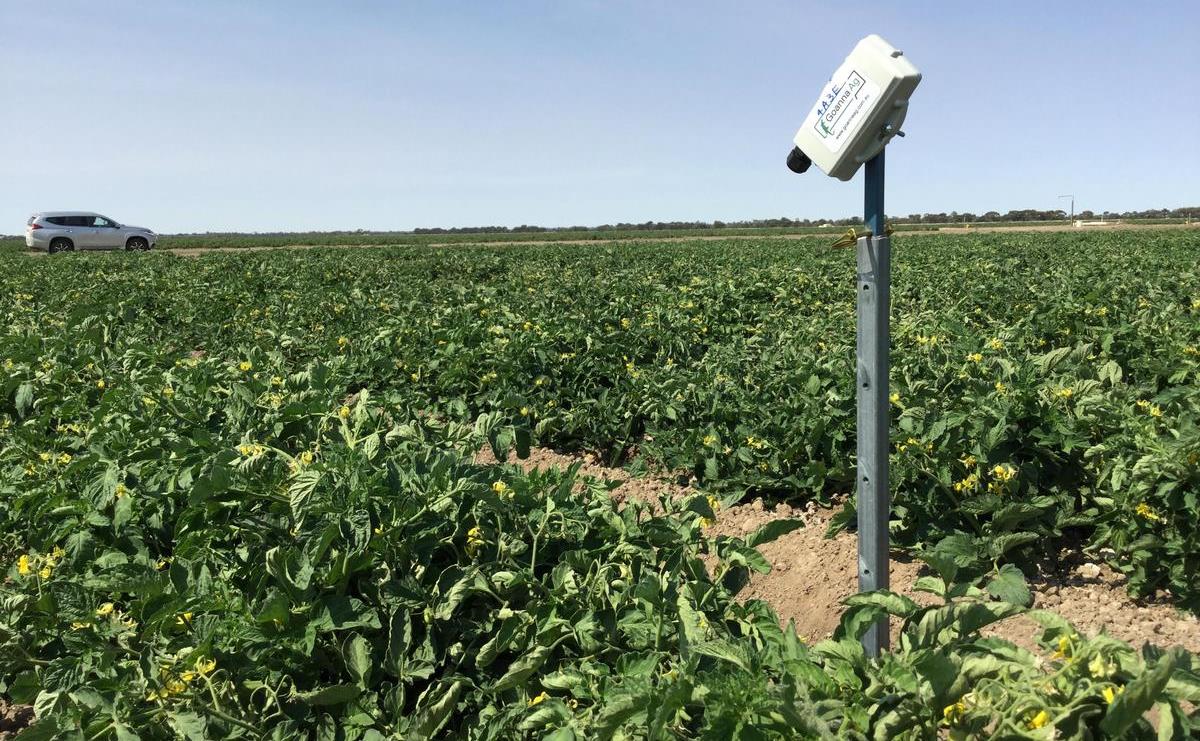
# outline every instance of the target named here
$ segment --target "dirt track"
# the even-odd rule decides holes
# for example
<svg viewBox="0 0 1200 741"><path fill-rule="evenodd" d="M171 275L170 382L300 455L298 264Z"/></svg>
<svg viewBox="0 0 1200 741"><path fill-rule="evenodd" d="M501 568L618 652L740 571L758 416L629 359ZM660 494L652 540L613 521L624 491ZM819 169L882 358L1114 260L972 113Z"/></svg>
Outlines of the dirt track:
<svg viewBox="0 0 1200 741"><path fill-rule="evenodd" d="M829 540L823 534L834 511L782 504L769 510L760 499L719 511L713 534L743 537L773 519L797 518L806 522L804 526L760 548L773 568L769 575L754 575L743 597L761 599L772 605L784 623L794 619L799 634L811 643L830 637L841 615L841 601L857 591L857 542L854 533L842 533ZM1179 645L1194 653L1200 653L1200 620L1165 603L1139 603L1130 598L1124 588L1124 578L1106 566L1088 563L1081 553L1063 553L1060 568L1029 579L1035 598L1034 607L1048 609L1069 620L1079 630L1092 636L1102 630L1138 648L1148 642L1164 647ZM625 470L602 467L584 456L581 474L620 483L613 493L617 498L633 497L655 502L660 495L679 496L688 493L687 487L654 478L632 478ZM892 589L925 603L937 598L911 589L923 566L896 553L890 572ZM986 631L1034 651L1040 627L1028 618L1017 616ZM527 460L513 460L524 469L554 466L564 468L581 459L535 448ZM480 455L479 462L495 462L488 451ZM893 621L893 638L899 626Z"/></svg>
<svg viewBox="0 0 1200 741"><path fill-rule="evenodd" d="M702 235L682 237L655 237L653 232L647 232L645 237L611 239L511 240L432 242L423 246L438 248L464 246L484 246L489 247L555 245L597 245L614 243L651 241L658 243L669 243L705 241L752 240L798 240L827 238L833 241L845 231L840 228L832 228L822 233L748 235L732 235L728 236ZM1077 228L1065 225L993 226L942 227L928 230L905 230L895 233L903 235L953 235L1004 232L1058 232L1154 230L1163 229L1200 229L1200 221L1192 224L1115 224ZM215 252L250 252L272 250L328 248L333 249L366 249L395 246L391 244L377 244L267 245L244 247L192 247L157 250L181 256L192 256ZM28 252L32 256L45 256L44 252Z"/></svg>

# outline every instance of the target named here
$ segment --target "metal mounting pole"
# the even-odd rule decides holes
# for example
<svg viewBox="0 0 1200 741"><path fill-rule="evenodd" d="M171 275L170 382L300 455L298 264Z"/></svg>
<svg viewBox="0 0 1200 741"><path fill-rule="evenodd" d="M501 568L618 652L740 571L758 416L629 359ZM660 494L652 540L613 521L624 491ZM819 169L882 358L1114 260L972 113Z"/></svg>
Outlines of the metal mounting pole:
<svg viewBox="0 0 1200 741"><path fill-rule="evenodd" d="M890 254L890 241L884 229L884 155L882 151L865 164L865 221L873 236L857 239L857 494L859 577L860 592L889 588L889 516L890 508L888 458L889 446ZM862 639L868 657L876 657L889 647L889 623L886 616L872 626Z"/></svg>

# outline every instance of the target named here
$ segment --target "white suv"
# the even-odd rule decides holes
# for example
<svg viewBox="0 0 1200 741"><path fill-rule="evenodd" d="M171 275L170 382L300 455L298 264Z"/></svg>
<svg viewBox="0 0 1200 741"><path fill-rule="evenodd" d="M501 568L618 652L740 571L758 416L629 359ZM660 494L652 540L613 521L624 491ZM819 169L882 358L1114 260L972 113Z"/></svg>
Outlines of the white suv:
<svg viewBox="0 0 1200 741"><path fill-rule="evenodd" d="M27 222L26 243L28 248L44 250L50 253L79 250L97 249L149 250L156 244L157 234L143 227L123 225L97 213L73 211L35 213Z"/></svg>

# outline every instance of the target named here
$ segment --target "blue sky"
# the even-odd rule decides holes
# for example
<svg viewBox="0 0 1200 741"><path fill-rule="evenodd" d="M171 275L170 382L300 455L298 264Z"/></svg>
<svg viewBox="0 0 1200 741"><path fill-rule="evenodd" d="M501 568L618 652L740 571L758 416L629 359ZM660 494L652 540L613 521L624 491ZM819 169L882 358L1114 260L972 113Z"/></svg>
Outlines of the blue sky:
<svg viewBox="0 0 1200 741"><path fill-rule="evenodd" d="M1066 207L1057 194L1076 193L1078 209L1119 210L1200 205L1199 2L651 2L579 0L536 2L446 2L0 1L0 92L11 108L0 120L0 233L18 233L33 210L89 209L162 231L404 229L422 226L599 224L626 221L845 216L861 213L861 175L844 184L813 171L797 177L783 167L792 136L824 82L860 37L875 31L902 49L924 72L901 138L888 148L889 213Z"/></svg>

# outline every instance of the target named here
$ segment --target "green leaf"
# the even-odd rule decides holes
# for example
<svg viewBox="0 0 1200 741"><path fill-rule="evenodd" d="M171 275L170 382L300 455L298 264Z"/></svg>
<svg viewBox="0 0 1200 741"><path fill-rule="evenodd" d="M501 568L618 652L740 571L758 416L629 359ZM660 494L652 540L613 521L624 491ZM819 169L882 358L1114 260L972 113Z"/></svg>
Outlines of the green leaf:
<svg viewBox="0 0 1200 741"><path fill-rule="evenodd" d="M362 602L356 598L341 596L323 597L314 607L314 616L309 625L318 632L324 632L360 628L378 629L381 625L377 613Z"/></svg>
<svg viewBox="0 0 1200 741"><path fill-rule="evenodd" d="M167 715L169 723L177 736L192 741L205 741L208 737L207 722L205 718L193 712L185 711L169 711Z"/></svg>
<svg viewBox="0 0 1200 741"><path fill-rule="evenodd" d="M487 642L480 648L475 657L475 665L479 668L486 668L503 652L508 648L525 622L522 613L505 619Z"/></svg>
<svg viewBox="0 0 1200 741"><path fill-rule="evenodd" d="M531 443L531 437L530 430L526 427L522 427L515 428L514 439L515 452L518 458L522 460L528 459L530 455Z"/></svg>
<svg viewBox="0 0 1200 741"><path fill-rule="evenodd" d="M488 692L495 693L516 687L521 684L540 668L552 652L552 648L545 646L537 646L533 650L514 661L503 676L492 685Z"/></svg>
<svg viewBox="0 0 1200 741"><path fill-rule="evenodd" d="M377 455L380 448L380 435L377 433L373 433L366 436L362 441L362 451L365 458L369 461L373 461Z"/></svg>
<svg viewBox="0 0 1200 741"><path fill-rule="evenodd" d="M470 569L451 586L437 606L433 617L438 620L447 620L452 617L456 609L471 592L477 575L477 569Z"/></svg>
<svg viewBox="0 0 1200 741"><path fill-rule="evenodd" d="M1004 564L987 584L986 591L994 597L1001 600L1025 607L1029 607L1032 603L1032 596L1023 573L1014 564Z"/></svg>
<svg viewBox="0 0 1200 741"><path fill-rule="evenodd" d="M771 542L786 534L804 526L803 521L798 519L778 519L767 523L754 531L746 540L746 544L751 547L756 547L763 544Z"/></svg>
<svg viewBox="0 0 1200 741"><path fill-rule="evenodd" d="M694 644L692 648L695 653L719 659L734 665L745 671L750 671L751 665L751 659L743 648L730 641L723 639L711 639Z"/></svg>
<svg viewBox="0 0 1200 741"><path fill-rule="evenodd" d="M904 618L910 617L920 609L920 605L907 596L887 590L877 590L875 591L855 594L843 600L843 604L853 607L862 606L871 606L876 607L888 614Z"/></svg>
<svg viewBox="0 0 1200 741"><path fill-rule="evenodd" d="M307 705L316 706L338 705L356 699L362 691L360 687L354 684L340 684L325 687L314 690L295 694L295 699Z"/></svg>
<svg viewBox="0 0 1200 741"><path fill-rule="evenodd" d="M1159 700L1177 664L1184 660L1185 654L1177 647L1161 658L1152 669L1140 675L1127 684L1123 692L1117 695L1100 724L1100 728L1110 737L1117 738L1128 729Z"/></svg>
<svg viewBox="0 0 1200 741"><path fill-rule="evenodd" d="M362 688L366 689L369 683L372 664L370 643L362 634L354 633L348 643L345 651L346 667L350 675Z"/></svg>
<svg viewBox="0 0 1200 741"><path fill-rule="evenodd" d="M288 489L289 502L293 517L300 518L303 514L305 509L322 477L322 472L309 469L300 471L293 476L292 481Z"/></svg>
<svg viewBox="0 0 1200 741"><path fill-rule="evenodd" d="M951 604L925 612L915 625L910 624L905 630L911 631L916 647L931 647L944 644L971 635L986 626L1025 611L1022 607L1007 603L984 603L964 602Z"/></svg>
<svg viewBox="0 0 1200 741"><path fill-rule="evenodd" d="M303 599L308 588L314 571L306 555L302 553L298 554L290 548L277 546L268 550L265 557L267 571L295 600L299 601Z"/></svg>
<svg viewBox="0 0 1200 741"><path fill-rule="evenodd" d="M15 396L15 407L18 415L24 418L33 404L34 398L32 382L26 381L19 386Z"/></svg>

